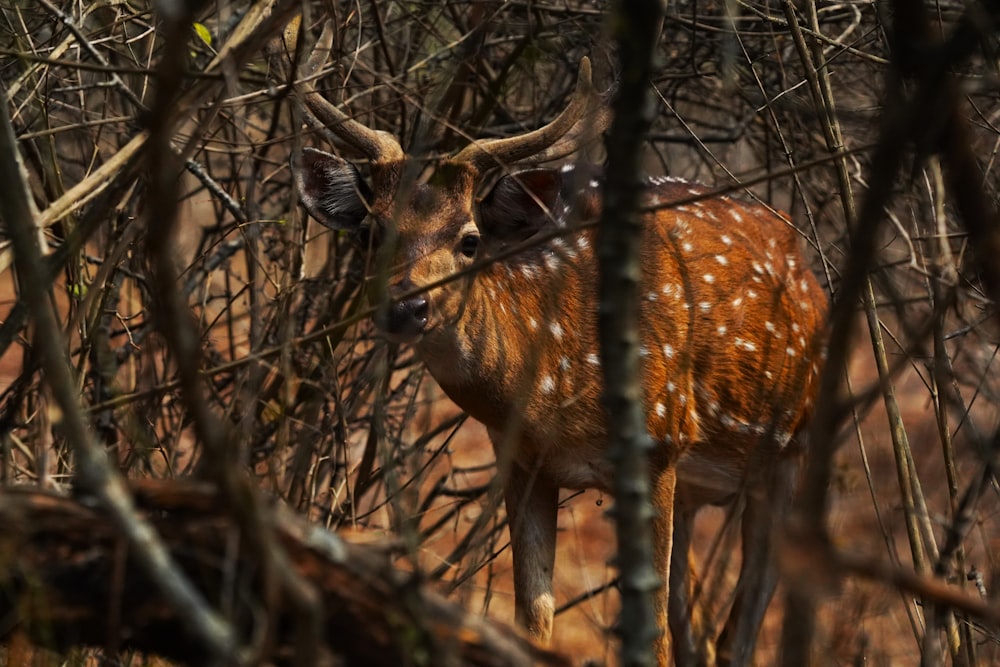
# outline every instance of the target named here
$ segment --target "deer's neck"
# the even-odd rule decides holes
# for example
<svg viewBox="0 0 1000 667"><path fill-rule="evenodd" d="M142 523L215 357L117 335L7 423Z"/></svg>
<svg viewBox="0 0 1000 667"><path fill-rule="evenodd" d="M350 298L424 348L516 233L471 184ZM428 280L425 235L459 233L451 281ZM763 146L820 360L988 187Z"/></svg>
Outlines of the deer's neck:
<svg viewBox="0 0 1000 667"><path fill-rule="evenodd" d="M596 364L579 369L581 359L596 360L595 337L595 314L593 308L584 309L580 295L592 289L593 258L590 234L583 233L543 245L503 262L494 263L472 278L464 306L456 322L424 337L418 349L433 376L454 401L487 426L501 428L514 410L520 414L529 403L542 413L559 408L560 387L571 380L575 387L599 376Z"/></svg>

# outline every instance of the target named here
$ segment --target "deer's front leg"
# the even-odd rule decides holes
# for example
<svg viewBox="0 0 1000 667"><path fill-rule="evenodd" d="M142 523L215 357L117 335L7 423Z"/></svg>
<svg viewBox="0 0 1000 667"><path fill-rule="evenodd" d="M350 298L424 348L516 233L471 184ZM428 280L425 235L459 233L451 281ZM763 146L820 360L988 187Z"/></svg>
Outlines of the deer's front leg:
<svg viewBox="0 0 1000 667"><path fill-rule="evenodd" d="M558 502L558 487L514 464L504 487L506 507L508 515L514 571L515 603L515 616L517 624L525 628L535 641L546 644L551 636L555 606L552 585L556 539L556 522Z"/></svg>

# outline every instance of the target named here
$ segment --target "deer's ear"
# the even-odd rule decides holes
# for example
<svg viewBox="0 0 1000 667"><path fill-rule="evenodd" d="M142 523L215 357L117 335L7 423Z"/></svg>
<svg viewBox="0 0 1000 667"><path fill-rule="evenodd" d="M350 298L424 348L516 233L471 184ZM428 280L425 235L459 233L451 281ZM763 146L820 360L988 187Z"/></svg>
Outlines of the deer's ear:
<svg viewBox="0 0 1000 667"><path fill-rule="evenodd" d="M367 215L372 192L354 165L334 155L316 149L306 148L302 152L300 168L293 170L301 201L311 215L320 223L333 229L355 231Z"/></svg>
<svg viewBox="0 0 1000 667"><path fill-rule="evenodd" d="M541 230L558 222L553 217L562 214L561 194L563 182L562 173L552 169L536 169L503 176L480 204L480 224L482 233L500 240L522 240Z"/></svg>

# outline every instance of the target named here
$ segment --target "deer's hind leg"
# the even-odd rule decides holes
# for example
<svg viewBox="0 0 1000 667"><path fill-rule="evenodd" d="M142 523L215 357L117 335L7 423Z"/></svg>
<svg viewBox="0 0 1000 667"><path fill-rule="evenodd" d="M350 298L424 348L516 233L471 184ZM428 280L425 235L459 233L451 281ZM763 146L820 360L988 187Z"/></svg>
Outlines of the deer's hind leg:
<svg viewBox="0 0 1000 667"><path fill-rule="evenodd" d="M675 665L684 666L710 667L715 664L715 649L714 636L708 636L708 620L702 604L692 597L696 589L697 575L691 544L694 519L697 509L683 505L679 501L675 506L674 524L668 608L670 629Z"/></svg>
<svg viewBox="0 0 1000 667"><path fill-rule="evenodd" d="M781 528L790 508L798 466L798 457L788 456L775 461L768 483L757 489L751 489L747 496L742 518L742 561L733 604L719 639L719 664L732 667L751 665L760 628L777 584L778 572L774 547L774 537Z"/></svg>
<svg viewBox="0 0 1000 667"><path fill-rule="evenodd" d="M661 582L661 586L654 598L654 608L659 634L654 644L654 648L657 664L664 666L669 665L671 656L669 607L671 575L671 564L674 534L674 509L677 478L675 464L671 463L658 473L653 475L651 500L655 514L653 520L653 559ZM623 580L621 586L627 585ZM622 622L628 622L623 617Z"/></svg>

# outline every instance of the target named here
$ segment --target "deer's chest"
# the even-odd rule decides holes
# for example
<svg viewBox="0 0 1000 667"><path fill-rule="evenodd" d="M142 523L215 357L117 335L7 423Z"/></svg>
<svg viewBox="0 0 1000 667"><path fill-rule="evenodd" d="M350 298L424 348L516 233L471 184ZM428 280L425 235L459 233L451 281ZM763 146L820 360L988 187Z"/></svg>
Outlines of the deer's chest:
<svg viewBox="0 0 1000 667"><path fill-rule="evenodd" d="M560 487L576 489L594 488L609 490L612 471L602 448L607 440L605 412L600 403L600 386L598 373L579 374L571 380L554 373L522 381L518 388L498 386L504 383L491 383L484 388L440 383L445 393L471 416L487 427L499 460L509 460L528 471L535 471ZM506 379L513 381L513 374Z"/></svg>
<svg viewBox="0 0 1000 667"><path fill-rule="evenodd" d="M507 458L528 473L536 474L561 488L578 490L595 489L611 493L613 469L601 446L606 438L602 433L587 438L570 442L562 438L545 438L518 432L513 429L501 430L490 428L489 432L498 460L502 462Z"/></svg>

